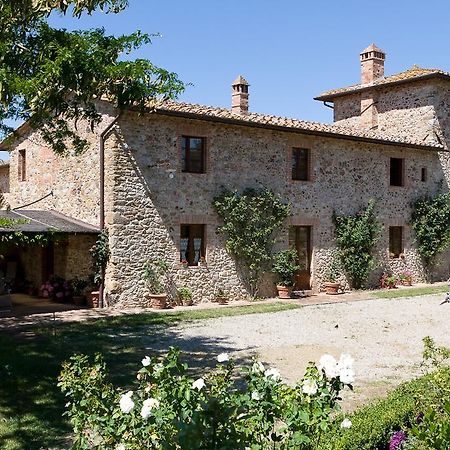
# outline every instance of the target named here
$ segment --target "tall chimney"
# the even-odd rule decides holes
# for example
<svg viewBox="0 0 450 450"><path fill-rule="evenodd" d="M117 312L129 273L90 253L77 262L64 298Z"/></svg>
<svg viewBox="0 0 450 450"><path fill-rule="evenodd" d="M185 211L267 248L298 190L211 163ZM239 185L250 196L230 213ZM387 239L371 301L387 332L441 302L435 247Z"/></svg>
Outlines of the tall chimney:
<svg viewBox="0 0 450 450"><path fill-rule="evenodd" d="M384 76L384 64L386 55L384 51L379 48L374 44L372 44L361 52L360 56L361 68L361 84L367 84L371 83L377 79Z"/></svg>
<svg viewBox="0 0 450 450"><path fill-rule="evenodd" d="M249 110L249 94L248 92L249 84L240 74L232 84L232 107L231 109L233 113L242 114L247 114Z"/></svg>

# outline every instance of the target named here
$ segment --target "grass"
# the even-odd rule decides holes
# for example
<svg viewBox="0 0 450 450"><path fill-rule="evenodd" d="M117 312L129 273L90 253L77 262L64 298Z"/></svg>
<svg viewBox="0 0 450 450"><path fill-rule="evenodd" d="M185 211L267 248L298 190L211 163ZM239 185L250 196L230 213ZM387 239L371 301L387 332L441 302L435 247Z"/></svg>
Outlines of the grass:
<svg viewBox="0 0 450 450"><path fill-rule="evenodd" d="M148 348L148 342L158 342L158 338L162 335L171 337L174 342L184 343L183 337L172 331L172 326L178 323L203 319L259 313L270 313L297 308L298 305L286 303L260 303L250 306L207 309L194 309L164 313L151 313L105 318L83 322L59 325L55 328L50 327L30 328L28 332L39 333L31 340L5 333L0 334L0 449L5 450L35 450L43 448L56 448L67 447L60 438L70 434L70 427L62 416L65 401L57 386L57 378L61 367L61 363L75 353L82 353L90 355L100 352L104 354L113 381L122 385L130 384L144 354L153 354ZM194 343L213 355L220 353L223 343L218 339L199 341Z"/></svg>
<svg viewBox="0 0 450 450"><path fill-rule="evenodd" d="M437 294L448 292L450 289L448 285L441 285L437 286L428 286L416 288L396 289L385 290L373 292L369 295L376 298L395 298L419 296Z"/></svg>

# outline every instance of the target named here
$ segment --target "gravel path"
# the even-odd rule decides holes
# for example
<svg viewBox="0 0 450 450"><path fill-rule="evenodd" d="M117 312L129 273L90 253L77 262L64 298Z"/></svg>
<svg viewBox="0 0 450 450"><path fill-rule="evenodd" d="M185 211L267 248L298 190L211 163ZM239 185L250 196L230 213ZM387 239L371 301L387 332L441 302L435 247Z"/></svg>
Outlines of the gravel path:
<svg viewBox="0 0 450 450"><path fill-rule="evenodd" d="M337 357L343 352L350 353L355 360L355 368L357 379L355 392L347 397L346 409L353 408L371 398L383 394L397 384L420 374L420 366L423 337L429 335L440 345L450 346L449 320L450 316L450 304L438 305L442 300L442 294L436 295L395 299L381 299L305 307L300 309L267 314L260 314L205 320L171 327L157 339L145 344L149 349L160 350L172 345L179 347L203 365L211 365L218 352L227 351L241 364L256 355L263 361L278 368L287 382L294 382L302 376L308 361L317 361L323 353L330 353Z"/></svg>

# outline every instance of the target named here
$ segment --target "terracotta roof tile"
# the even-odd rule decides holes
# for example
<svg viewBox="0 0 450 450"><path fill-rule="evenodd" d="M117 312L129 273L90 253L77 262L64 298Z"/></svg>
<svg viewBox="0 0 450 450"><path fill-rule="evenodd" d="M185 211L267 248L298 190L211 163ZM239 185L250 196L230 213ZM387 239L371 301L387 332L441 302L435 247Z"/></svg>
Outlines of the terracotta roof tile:
<svg viewBox="0 0 450 450"><path fill-rule="evenodd" d="M382 86L402 82L415 81L425 77L439 76L450 78L450 73L444 71L439 69L429 69L421 68L417 66L413 66L413 67L403 72L389 76L380 78L369 84L357 84L342 88L327 91L314 98L317 100L331 100L335 97L368 89L368 88Z"/></svg>
<svg viewBox="0 0 450 450"><path fill-rule="evenodd" d="M206 106L180 102L166 101L166 102L150 105L154 112L162 114L179 115L200 119L231 122L237 124L262 127L297 130L308 134L325 135L331 137L378 142L389 144L441 149L445 147L433 138L427 141L414 139L410 136L391 135L384 132L380 132L349 127L295 119L271 115L254 113L242 114L233 113L230 109Z"/></svg>

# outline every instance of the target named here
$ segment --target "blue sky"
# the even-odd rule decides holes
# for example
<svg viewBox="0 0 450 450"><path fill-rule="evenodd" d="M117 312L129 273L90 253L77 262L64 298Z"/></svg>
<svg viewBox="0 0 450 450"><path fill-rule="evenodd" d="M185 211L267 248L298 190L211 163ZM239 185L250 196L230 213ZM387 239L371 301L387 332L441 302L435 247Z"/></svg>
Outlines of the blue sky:
<svg viewBox="0 0 450 450"><path fill-rule="evenodd" d="M96 13L92 16L83 16L80 20L52 15L51 25L70 29L104 27L109 34L127 34L139 29L149 33L159 32L163 37L154 39L153 44L135 52L132 56L149 58L156 64L177 73L183 81L192 83L180 99L185 101L217 106L230 107L230 83L241 73L250 83L250 107L251 111L325 122L332 122L332 111L312 98L325 90L357 83L359 79L359 52L373 41L387 53L386 74L396 73L417 64L423 67L434 67L450 70L450 2L443 0L420 1L416 0L379 0L375 2L348 0L317 0L313 1L291 0L268 1L264 0L190 0L153 1L149 0L129 0L130 8L118 15Z"/></svg>

